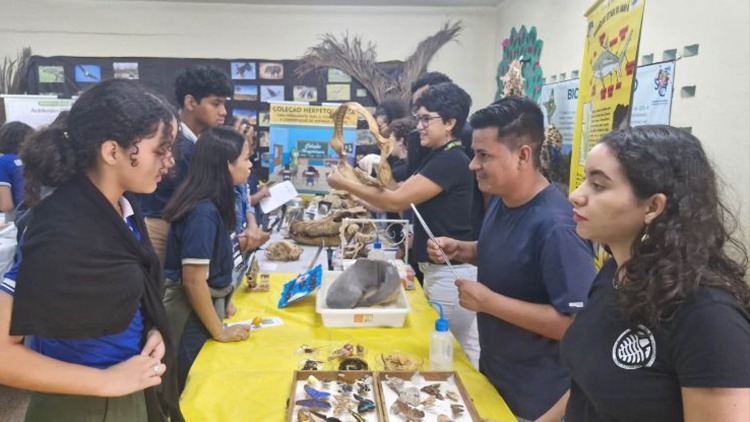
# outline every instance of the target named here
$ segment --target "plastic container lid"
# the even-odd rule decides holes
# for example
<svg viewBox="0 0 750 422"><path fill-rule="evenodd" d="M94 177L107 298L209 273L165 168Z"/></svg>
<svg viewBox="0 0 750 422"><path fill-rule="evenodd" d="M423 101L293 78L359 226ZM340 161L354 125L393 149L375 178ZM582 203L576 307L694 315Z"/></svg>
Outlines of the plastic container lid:
<svg viewBox="0 0 750 422"><path fill-rule="evenodd" d="M444 319L444 315L442 305L436 302L430 301L429 303L438 307L439 311L439 319L436 320L435 325L435 330L439 332L447 332L449 329L449 325L448 320Z"/></svg>

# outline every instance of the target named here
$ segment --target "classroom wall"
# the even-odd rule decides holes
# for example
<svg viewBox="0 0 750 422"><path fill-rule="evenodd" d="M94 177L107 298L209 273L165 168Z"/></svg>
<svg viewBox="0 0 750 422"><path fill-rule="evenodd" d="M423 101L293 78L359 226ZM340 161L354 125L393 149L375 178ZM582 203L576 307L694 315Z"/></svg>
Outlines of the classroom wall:
<svg viewBox="0 0 750 422"><path fill-rule="evenodd" d="M419 42L438 31L448 18L463 21L464 29L457 41L443 47L432 60L429 69L445 72L467 90L479 106L489 103L494 95L492 78L494 54L492 41L495 37L494 7L451 8L421 7L283 6L102 0L98 1L0 0L0 57L12 53L24 46L30 46L36 55L128 56L230 58L253 57L273 59L292 59L300 57L308 47L315 45L321 34L361 34L364 40L376 42L379 61L404 60L413 52Z"/></svg>
<svg viewBox="0 0 750 422"><path fill-rule="evenodd" d="M725 198L738 215L746 245L750 246L750 3L746 0L731 0L686 2L679 0L646 0L640 48L640 55L653 54L655 62L661 60L664 50L676 48L680 57L684 46L699 44L699 55L678 60L674 77L675 89L672 112L672 125L680 127L692 127L692 133L698 137L713 160L725 183ZM548 82L551 75L570 74L581 67L586 24L583 14L594 1L590 0L565 0L565 7L557 0L503 0L497 7L496 25L498 32L495 49L495 62L499 63L502 56L501 40L509 36L512 27L536 26L538 38L544 41L541 64ZM696 85L696 97L682 98L680 92L681 87Z"/></svg>

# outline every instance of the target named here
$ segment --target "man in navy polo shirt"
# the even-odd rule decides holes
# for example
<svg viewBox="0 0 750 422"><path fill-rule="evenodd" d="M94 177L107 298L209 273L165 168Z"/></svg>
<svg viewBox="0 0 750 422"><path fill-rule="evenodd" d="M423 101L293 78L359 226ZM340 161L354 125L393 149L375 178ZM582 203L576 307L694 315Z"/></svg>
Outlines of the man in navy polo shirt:
<svg viewBox="0 0 750 422"><path fill-rule="evenodd" d="M176 161L176 165L171 174L162 180L154 193L140 196L141 204L148 232L154 248L162 263L164 262L169 224L162 219L162 211L176 189L185 177L195 143L199 135L206 129L224 124L227 113L225 102L234 93L231 81L225 73L215 67L201 66L181 70L175 81L175 93L177 102L180 108L180 129L173 147Z"/></svg>
<svg viewBox="0 0 750 422"><path fill-rule="evenodd" d="M477 312L480 346L480 371L488 377L520 421L536 419L554 404L570 386L570 378L559 357L559 341L572 322L574 314L585 306L590 286L595 276L592 247L576 234L571 205L563 194L540 173L540 151L544 136L544 123L541 109L526 97L507 97L472 115L474 157L469 168L476 172L479 190L491 196L478 241L467 242L446 238L436 239L449 258L478 264L478 283L458 280L460 306ZM437 247L429 241L428 251L432 260L442 262Z"/></svg>

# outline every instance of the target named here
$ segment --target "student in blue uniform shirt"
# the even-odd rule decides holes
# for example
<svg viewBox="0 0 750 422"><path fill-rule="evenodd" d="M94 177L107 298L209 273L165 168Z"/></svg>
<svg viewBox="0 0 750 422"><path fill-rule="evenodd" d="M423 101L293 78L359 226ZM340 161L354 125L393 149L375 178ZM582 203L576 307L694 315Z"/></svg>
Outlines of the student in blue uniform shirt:
<svg viewBox="0 0 750 422"><path fill-rule="evenodd" d="M180 108L180 128L174 149L176 162L175 169L159 183L156 191L148 195L142 195L140 199L149 233L158 256L164 262L169 225L162 217L164 208L186 175L196 139L206 129L223 125L227 114L226 101L233 93L231 81L225 73L214 67L208 65L182 69L175 79L175 98Z"/></svg>
<svg viewBox="0 0 750 422"><path fill-rule="evenodd" d="M23 164L21 160L17 155L22 143L34 132L31 127L21 122L10 122L3 125L0 129L0 154L4 154L0 158L0 212L10 213L19 205L23 202L23 188L24 184L23 173Z"/></svg>
<svg viewBox="0 0 750 422"><path fill-rule="evenodd" d="M0 383L33 391L26 417L27 421L86 420L122 421L180 419L175 383L163 383L160 398L153 387L161 383L167 366L172 364L172 349L165 346L168 335L167 317L161 301L161 268L148 239L142 217L130 192L145 193L153 191L162 175L174 164L170 150L178 128L172 106L134 81L112 80L91 87L75 102L66 123L47 127L34 135L21 151L28 178L26 188L29 219L22 236L14 268L5 275L0 291ZM41 186L57 188L51 195L39 200ZM30 339L31 349L22 346L23 335Z"/></svg>
<svg viewBox="0 0 750 422"><path fill-rule="evenodd" d="M210 338L223 342L243 341L249 337L249 327L242 325L228 327L223 324L223 320L231 310L231 297L246 269L242 257L237 229L236 200L235 186L246 182L251 168L248 142L241 133L229 127L218 127L206 130L198 139L186 177L164 210L164 217L171 225L168 240L165 271L167 289L164 300L178 353L178 375L180 387L184 388L189 370L206 340Z"/></svg>
<svg viewBox="0 0 750 422"><path fill-rule="evenodd" d="M572 208L566 197L541 174L540 154L544 131L543 115L537 104L525 97L507 97L471 116L474 156L469 168L475 172L480 191L491 196L477 242L470 242L444 238L437 239L449 259L478 263L478 283L471 280L457 280L461 305L477 312L481 349L480 370L493 384L519 420L533 420L546 411L569 386L569 376L559 357L559 341L577 313L585 306L588 291L595 275L592 246L576 234ZM428 250L432 260L443 262L437 249L431 241Z"/></svg>

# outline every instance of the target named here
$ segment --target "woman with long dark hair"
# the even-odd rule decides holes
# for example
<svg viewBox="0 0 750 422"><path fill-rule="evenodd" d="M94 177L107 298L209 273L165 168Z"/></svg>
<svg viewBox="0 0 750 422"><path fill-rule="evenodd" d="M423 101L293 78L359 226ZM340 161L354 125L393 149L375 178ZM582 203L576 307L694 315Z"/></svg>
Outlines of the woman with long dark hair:
<svg viewBox="0 0 750 422"><path fill-rule="evenodd" d="M244 325L225 326L222 322L231 303L231 297L245 271L236 224L235 202L237 193L234 187L246 182L250 173L250 148L244 136L236 130L228 127L217 127L206 130L197 140L187 175L164 210L164 219L172 225L168 236L165 269L167 291L164 299L178 352L178 376L180 388L184 389L189 370L206 340L210 338L222 342L242 341L249 337L249 327Z"/></svg>
<svg viewBox="0 0 750 422"><path fill-rule="evenodd" d="M28 223L20 241L17 275L2 282L0 300L0 383L33 391L26 421L88 420L127 421L162 420L169 412L178 421L176 390L164 383L164 407L158 409L153 387L161 383L166 367L172 364L172 350L164 347L169 334L162 301L161 269L146 232L137 203L131 193L152 193L161 177L174 163L170 152L177 128L174 109L164 100L133 81L110 80L91 87L74 103L67 121L38 131L22 148L20 155L25 164L26 202L30 207ZM40 187L56 189L41 201ZM23 336L30 340L31 348L23 347Z"/></svg>
<svg viewBox="0 0 750 422"><path fill-rule="evenodd" d="M567 400L566 421L743 422L750 420L750 290L744 278L747 262L746 249L729 234L733 218L721 201L716 175L698 139L684 131L668 126L645 126L610 132L591 150L586 163L586 181L569 197L573 204L578 233L585 238L606 244L614 257L603 266L592 288L587 307L579 314L562 341L562 358L571 371L572 385L569 393L541 421L559 421Z"/></svg>

